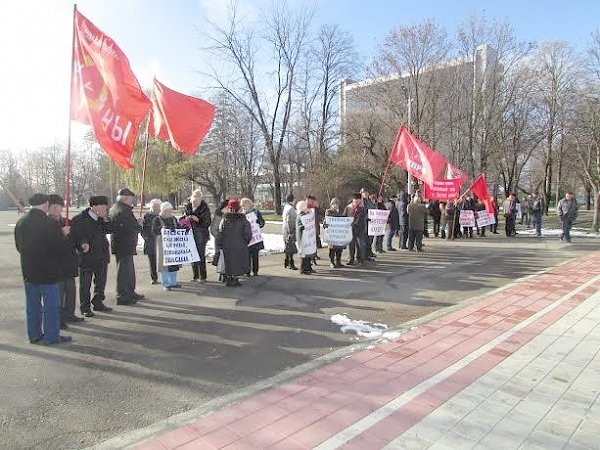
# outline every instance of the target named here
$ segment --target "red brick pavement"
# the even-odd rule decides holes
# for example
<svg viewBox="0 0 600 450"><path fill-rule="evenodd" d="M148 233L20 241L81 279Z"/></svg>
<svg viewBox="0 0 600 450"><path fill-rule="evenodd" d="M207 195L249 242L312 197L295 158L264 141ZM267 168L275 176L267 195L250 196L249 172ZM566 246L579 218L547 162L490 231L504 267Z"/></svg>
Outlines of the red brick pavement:
<svg viewBox="0 0 600 450"><path fill-rule="evenodd" d="M297 379L254 396L223 410L201 418L136 446L138 450L163 449L306 449L315 447L382 407L399 396L431 378L573 291L600 274L600 251L563 265L488 296L481 300L410 331L393 341L380 344L318 369ZM399 408L347 442L343 447L350 449L381 448L475 381L599 289L600 280L581 290L556 307L502 341L458 370L422 392Z"/></svg>

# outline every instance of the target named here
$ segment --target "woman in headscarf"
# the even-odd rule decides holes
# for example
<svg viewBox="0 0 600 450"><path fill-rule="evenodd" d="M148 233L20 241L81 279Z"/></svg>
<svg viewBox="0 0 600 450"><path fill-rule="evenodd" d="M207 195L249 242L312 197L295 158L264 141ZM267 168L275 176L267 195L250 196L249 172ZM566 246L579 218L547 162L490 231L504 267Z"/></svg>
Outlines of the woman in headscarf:
<svg viewBox="0 0 600 450"><path fill-rule="evenodd" d="M225 213L221 222L216 242L223 251L225 270L225 275L227 282L227 286L240 286L238 277L249 273L249 258L248 245L252 237L252 233L250 224L243 213L240 212L240 202L236 199L230 199L228 203L229 212Z"/></svg>
<svg viewBox="0 0 600 450"><path fill-rule="evenodd" d="M341 258L343 250L346 246L337 246L329 245L330 268L338 268L342 267ZM333 198L330 203L330 208L325 212L325 216L342 217L344 216L344 212L340 208L340 200L337 198ZM324 225L325 230L327 227L327 222Z"/></svg>
<svg viewBox="0 0 600 450"><path fill-rule="evenodd" d="M224 214L229 211L228 206L228 199L227 199L219 203L216 208L211 222L210 229L210 233L214 239L214 253L212 263L213 266L218 266L221 249L217 244L217 238L220 224ZM221 275L219 281L223 281Z"/></svg>
<svg viewBox="0 0 600 450"><path fill-rule="evenodd" d="M185 206L184 210L185 218L192 224L192 230L197 249L200 257L200 261L192 264L193 274L193 281L197 282L198 280L205 281L207 277L206 264L206 245L209 239L209 228L211 221L210 209L202 197L202 192L198 189L193 191L188 203Z"/></svg>
<svg viewBox="0 0 600 450"><path fill-rule="evenodd" d="M165 266L163 263L163 250L162 229L174 230L178 228L178 222L173 215L173 207L171 203L167 202L163 202L160 206L160 213L154 220L152 226L152 232L156 238L156 252L158 269L161 275L161 282L164 290L170 291L173 288L182 287L177 282L177 274L179 269L179 265L173 265Z"/></svg>
<svg viewBox="0 0 600 450"><path fill-rule="evenodd" d="M251 272L254 276L258 276L259 266L259 254L260 250L264 249L264 242L262 241L255 243L248 248L249 252L249 263L250 269L247 274L249 277ZM264 227L265 222L260 211L255 208L252 200L248 198L242 198L241 203L242 211L248 218L248 214L253 213L256 215L256 222L260 228Z"/></svg>

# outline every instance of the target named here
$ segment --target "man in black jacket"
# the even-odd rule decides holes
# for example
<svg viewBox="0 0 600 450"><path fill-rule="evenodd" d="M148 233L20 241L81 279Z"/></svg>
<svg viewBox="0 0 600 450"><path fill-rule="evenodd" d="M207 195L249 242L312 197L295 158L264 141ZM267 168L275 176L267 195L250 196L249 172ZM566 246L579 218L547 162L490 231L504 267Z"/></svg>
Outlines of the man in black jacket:
<svg viewBox="0 0 600 450"><path fill-rule="evenodd" d="M75 278L77 278L79 270L79 258L77 248L73 233L71 232L65 236L61 267L60 296L61 312L61 321L60 328L65 329L68 327L67 322L82 322L84 319L75 315L76 298L76 285ZM62 212L64 205L64 199L59 195L53 194L48 196L49 203L48 216L55 220L61 228L67 227L67 220L62 216Z"/></svg>
<svg viewBox="0 0 600 450"><path fill-rule="evenodd" d="M15 228L15 244L20 255L23 279L25 284L26 301L27 332L30 343L53 344L70 341L71 337L59 335L60 305L59 282L61 278L60 266L64 243L64 235L68 234L69 228L65 227L62 233L59 225L52 219L47 216L48 206L48 197L43 194L35 194L29 200L32 209L18 221Z"/></svg>
<svg viewBox="0 0 600 450"><path fill-rule="evenodd" d="M81 311L84 316L91 317L95 315L91 308L93 304L94 311L109 312L113 309L104 305L108 266L110 259L109 246L106 234L110 232L110 227L107 221L108 209L108 198L104 196L92 196L89 201L90 207L72 219L72 231L73 237L81 253L79 270L80 286L79 290ZM94 280L94 294L92 299L89 291Z"/></svg>
<svg viewBox="0 0 600 450"><path fill-rule="evenodd" d="M143 219L136 219L133 212L133 206L135 198L135 194L126 187L118 191L117 201L111 208L109 212L110 225L112 234L111 241L111 249L116 258L117 264L117 305L132 305L145 297L135 292L136 280L134 261L138 239L138 235L142 230L141 223Z"/></svg>

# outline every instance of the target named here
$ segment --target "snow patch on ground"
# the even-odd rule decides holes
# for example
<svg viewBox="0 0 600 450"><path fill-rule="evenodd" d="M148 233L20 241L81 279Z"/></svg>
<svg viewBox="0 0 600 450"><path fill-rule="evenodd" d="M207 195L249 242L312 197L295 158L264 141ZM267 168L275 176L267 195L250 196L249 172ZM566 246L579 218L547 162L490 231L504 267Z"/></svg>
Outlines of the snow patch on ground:
<svg viewBox="0 0 600 450"><path fill-rule="evenodd" d="M377 323L371 323L367 321L350 319L344 314L331 315L331 322L340 326L340 332L355 334L359 337L370 338L375 338L382 337L388 328L388 325Z"/></svg>
<svg viewBox="0 0 600 450"><path fill-rule="evenodd" d="M592 232L581 229L573 228L571 231L571 236L576 237L600 238L600 233ZM542 228L541 231L542 236L554 236L559 237L562 232L562 229L554 229ZM525 230L518 230L519 235L531 236L535 236L535 229L529 229Z"/></svg>

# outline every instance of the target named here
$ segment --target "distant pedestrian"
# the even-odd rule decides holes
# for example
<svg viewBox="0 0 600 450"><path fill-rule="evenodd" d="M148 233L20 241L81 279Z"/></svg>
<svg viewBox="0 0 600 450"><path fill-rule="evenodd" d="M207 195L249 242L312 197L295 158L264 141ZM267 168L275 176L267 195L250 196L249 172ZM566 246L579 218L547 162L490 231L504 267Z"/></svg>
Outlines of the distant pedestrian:
<svg viewBox="0 0 600 450"><path fill-rule="evenodd" d="M515 193L511 193L507 198L504 203L505 228L505 232L507 237L514 237L516 234L517 203L516 195Z"/></svg>
<svg viewBox="0 0 600 450"><path fill-rule="evenodd" d="M220 202L220 203L216 208L213 216L211 222L210 229L210 233L213 237L214 241L214 253L212 263L213 266L218 266L221 250L217 242L217 239L220 225L224 214L229 211L228 206L228 199ZM222 275L219 281L223 281Z"/></svg>
<svg viewBox="0 0 600 450"><path fill-rule="evenodd" d="M152 284L159 284L158 279L156 247L156 236L153 232L152 229L155 218L159 216L162 201L159 199L153 199L149 202L150 206L150 211L144 215L141 234L144 239L144 247L143 252L147 255L149 263Z"/></svg>
<svg viewBox="0 0 600 450"><path fill-rule="evenodd" d="M439 200L431 200L428 205L428 210L429 214L432 218L433 224L433 233L435 237L438 237L440 233L441 223L441 215L440 204Z"/></svg>
<svg viewBox="0 0 600 450"><path fill-rule="evenodd" d="M572 192L567 192L565 198L561 199L558 204L557 211L562 224L562 232L560 236L561 241L571 242L571 235L570 233L573 223L577 216L578 204Z"/></svg>
<svg viewBox="0 0 600 450"><path fill-rule="evenodd" d="M537 192L532 194L531 215L532 222L535 229L535 234L537 237L541 237L542 217L544 209L543 199L539 196Z"/></svg>
<svg viewBox="0 0 600 450"><path fill-rule="evenodd" d="M408 247L409 251L413 251L416 247L416 252L421 252L423 246L422 242L423 238L423 226L427 212L427 208L422 202L421 197L417 194L415 194L412 202L408 205L407 209L409 217L409 230Z"/></svg>
<svg viewBox="0 0 600 450"><path fill-rule="evenodd" d="M476 209L476 201L470 193L467 193L461 205L460 210L463 211L472 211L474 216ZM463 226L463 237L473 239L473 226Z"/></svg>
<svg viewBox="0 0 600 450"><path fill-rule="evenodd" d="M489 200L489 203L493 209L494 220L494 224L490 225L490 229L493 234L499 234L497 230L498 224L498 203L496 197L492 196L491 196Z"/></svg>
<svg viewBox="0 0 600 450"><path fill-rule="evenodd" d="M365 247L367 242L364 238L366 232L365 228L367 225L366 218L367 212L363 205L362 198L360 193L353 194L353 199L351 203L347 205L344 211L344 216L353 218L352 227L352 240L349 245L349 258L347 265L351 266L356 264L361 265L366 261L366 256L368 256L368 251Z"/></svg>
<svg viewBox="0 0 600 450"><path fill-rule="evenodd" d="M393 247L393 237L399 233L400 228L400 224L399 213L396 205L397 199L396 195L390 197L389 201L386 204L386 208L390 210L390 213L388 219L388 224L386 236L386 251L396 251L397 249Z"/></svg>
<svg viewBox="0 0 600 450"><path fill-rule="evenodd" d="M109 212L110 225L112 233L111 240L111 249L116 258L117 264L117 280L116 284L117 300L117 305L132 305L145 297L136 292L136 276L134 262L134 257L137 253L138 236L142 229L142 218L137 219L134 215L133 210L135 195L131 190L124 188L118 191L117 201L111 208Z"/></svg>
<svg viewBox="0 0 600 450"><path fill-rule="evenodd" d="M410 201L408 194L404 191L400 191L396 204L398 210L399 218L399 228L398 232L399 238L399 248L403 249L407 249L408 233L408 218L407 207Z"/></svg>
<svg viewBox="0 0 600 450"><path fill-rule="evenodd" d="M382 235L376 236L375 239L375 245L376 253L377 253L381 254L386 252L383 248L384 239L385 235L383 233ZM387 208L384 202L383 203L383 199L382 195L378 195L376 198L376 209L381 210L386 210ZM389 214L388 217L389 219Z"/></svg>
<svg viewBox="0 0 600 450"><path fill-rule="evenodd" d="M20 256L22 273L25 286L26 300L26 313L27 333L30 343L55 344L71 341L71 336L60 336L59 332L60 318L60 303L61 259L64 247L64 237L69 230L65 227L61 232L61 227L54 220L47 216L48 208L48 197L43 194L34 194L29 200L31 210L19 219L15 227L15 244Z"/></svg>
<svg viewBox="0 0 600 450"><path fill-rule="evenodd" d="M296 244L299 254L302 259L301 266L301 274L308 275L315 273L311 266L311 262L314 256L314 253L307 254L304 249L305 241L309 238L305 232L305 226L302 222L301 218L310 213L307 201L299 201L296 206L297 217L296 222ZM316 248L316 241L315 246Z"/></svg>
<svg viewBox="0 0 600 450"><path fill-rule="evenodd" d="M252 237L251 227L245 215L240 212L240 202L236 199L230 199L228 203L229 212L225 213L221 222L217 240L218 244L223 251L224 261L224 275L228 286L240 286L239 277L248 273L249 269L249 258L248 245Z"/></svg>
<svg viewBox="0 0 600 450"><path fill-rule="evenodd" d="M370 191L366 188L362 188L360 192L362 196L362 205L366 211L365 220L364 234L362 238L363 240L364 261L373 261L376 256L372 249L374 240L374 236L368 236L368 223L370 220L368 216L368 211L372 209L377 209L376 204L371 197Z"/></svg>
<svg viewBox="0 0 600 450"><path fill-rule="evenodd" d="M341 246L329 245L329 250L330 268L341 268L342 266L341 259L343 250L346 246ZM333 198L330 203L330 208L325 212L325 216L336 217L343 217L344 215L340 208L340 200L337 198ZM325 223L324 228L327 228L327 223Z"/></svg>

